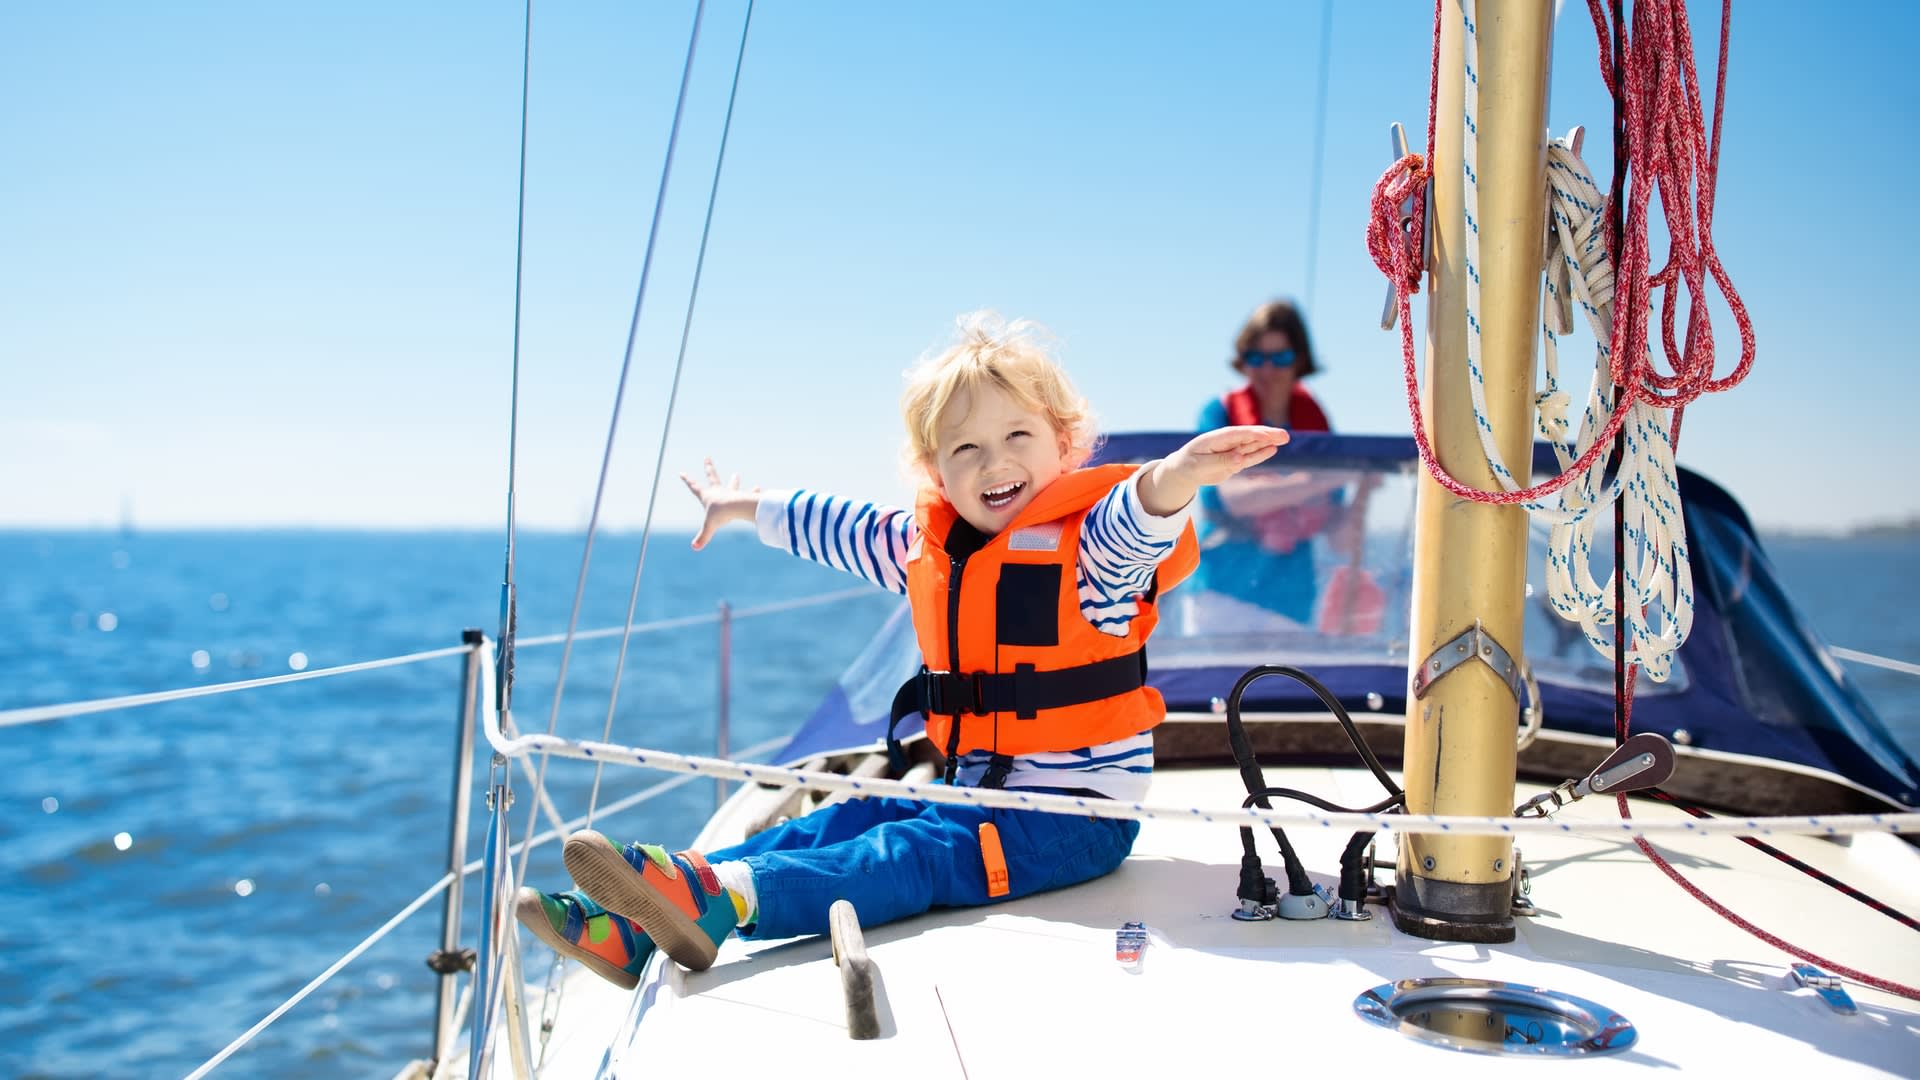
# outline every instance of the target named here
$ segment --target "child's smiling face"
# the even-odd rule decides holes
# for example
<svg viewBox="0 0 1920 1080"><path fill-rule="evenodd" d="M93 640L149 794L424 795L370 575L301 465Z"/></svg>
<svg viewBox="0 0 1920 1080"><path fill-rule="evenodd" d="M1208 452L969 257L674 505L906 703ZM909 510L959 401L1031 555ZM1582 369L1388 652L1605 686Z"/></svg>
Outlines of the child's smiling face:
<svg viewBox="0 0 1920 1080"><path fill-rule="evenodd" d="M988 536L997 534L1042 490L1070 468L1068 437L1056 431L1045 414L1029 409L1004 390L990 384L955 393L936 428L937 439L932 466L938 488L963 519Z"/></svg>

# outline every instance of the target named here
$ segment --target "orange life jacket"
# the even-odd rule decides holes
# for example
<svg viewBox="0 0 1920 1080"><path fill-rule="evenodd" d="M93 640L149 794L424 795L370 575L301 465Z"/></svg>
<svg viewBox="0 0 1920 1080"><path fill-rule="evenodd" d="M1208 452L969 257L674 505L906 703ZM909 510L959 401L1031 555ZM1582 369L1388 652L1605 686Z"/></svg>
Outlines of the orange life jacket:
<svg viewBox="0 0 1920 1080"><path fill-rule="evenodd" d="M1166 713L1160 693L1145 685L1145 642L1157 623L1157 597L1192 573L1200 557L1191 524L1183 531L1173 552L1157 566L1153 587L1136 599L1138 610L1124 637L1100 632L1082 615L1075 571L1081 529L1089 510L1137 468L1127 464L1068 471L1043 490L1008 526L963 560L954 560L945 547L959 516L951 504L933 492L923 493L916 510L921 540L907 562L907 587L916 633L927 667L896 698L895 713L922 711L930 740L952 760L966 751L987 750L999 755L1072 750L1126 738L1156 726Z"/></svg>

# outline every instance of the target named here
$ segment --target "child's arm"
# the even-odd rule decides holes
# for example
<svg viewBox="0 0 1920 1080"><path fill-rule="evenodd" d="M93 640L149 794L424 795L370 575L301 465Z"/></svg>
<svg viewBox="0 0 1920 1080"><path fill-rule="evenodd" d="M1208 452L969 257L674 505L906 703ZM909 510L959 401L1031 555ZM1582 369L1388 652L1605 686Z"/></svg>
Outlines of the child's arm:
<svg viewBox="0 0 1920 1080"><path fill-rule="evenodd" d="M1226 427L1198 435L1179 450L1144 469L1139 482L1139 493L1143 509L1156 516L1165 517L1185 507L1202 486L1217 484L1245 469L1268 459L1288 440L1288 432L1278 428L1259 426Z"/></svg>
<svg viewBox="0 0 1920 1080"><path fill-rule="evenodd" d="M682 478L707 508L707 516L693 546L702 548L716 530L733 521L753 521L763 543L805 559L844 571L900 595L906 592L906 557L919 533L912 515L904 510L849 500L814 492L741 492L736 477L730 485L722 485L710 460L706 464L708 482L703 485L682 474Z"/></svg>

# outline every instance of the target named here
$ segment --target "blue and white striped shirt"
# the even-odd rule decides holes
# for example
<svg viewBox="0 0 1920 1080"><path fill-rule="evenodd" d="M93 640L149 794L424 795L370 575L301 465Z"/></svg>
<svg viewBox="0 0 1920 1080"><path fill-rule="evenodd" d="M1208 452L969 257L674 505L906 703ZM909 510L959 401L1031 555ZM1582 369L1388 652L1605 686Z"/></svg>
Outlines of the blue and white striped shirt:
<svg viewBox="0 0 1920 1080"><path fill-rule="evenodd" d="M904 596L908 555L920 537L912 511L802 491L764 493L758 505L757 528L763 543L845 572ZM1154 516L1140 504L1138 471L1127 481L1117 485L1089 511L1081 530L1076 561L1076 580L1082 615L1100 631L1122 637L1138 611L1137 598L1151 587L1156 565L1170 553L1191 516L1192 503L1167 517ZM1115 799L1143 800L1154 763L1151 731L1070 752L1044 752L1016 757L1006 787L1084 788ZM991 754L975 750L962 756L957 782L976 786L987 767Z"/></svg>

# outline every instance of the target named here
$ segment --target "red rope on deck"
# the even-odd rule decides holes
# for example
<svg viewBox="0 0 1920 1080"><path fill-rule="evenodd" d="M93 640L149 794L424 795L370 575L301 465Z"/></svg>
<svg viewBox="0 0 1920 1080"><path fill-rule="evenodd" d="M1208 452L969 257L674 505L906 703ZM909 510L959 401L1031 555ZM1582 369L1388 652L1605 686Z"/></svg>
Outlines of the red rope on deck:
<svg viewBox="0 0 1920 1080"><path fill-rule="evenodd" d="M1920 920L1908 915L1892 906L1774 846L1751 836L1737 836L1741 842L1791 867L1913 930L1920 931ZM1643 793L1675 807L1697 819L1711 819L1715 816L1656 788L1646 789Z"/></svg>
<svg viewBox="0 0 1920 1080"><path fill-rule="evenodd" d="M1920 989L1869 974L1834 962L1795 945L1755 925L1727 908L1685 877L1662 856L1642 837L1634 837L1635 844L1653 864L1691 896L1736 926L1778 949L1828 972L1880 990L1913 1000L1920 1000ZM1624 819L1631 818L1625 794L1615 796L1620 815Z"/></svg>

